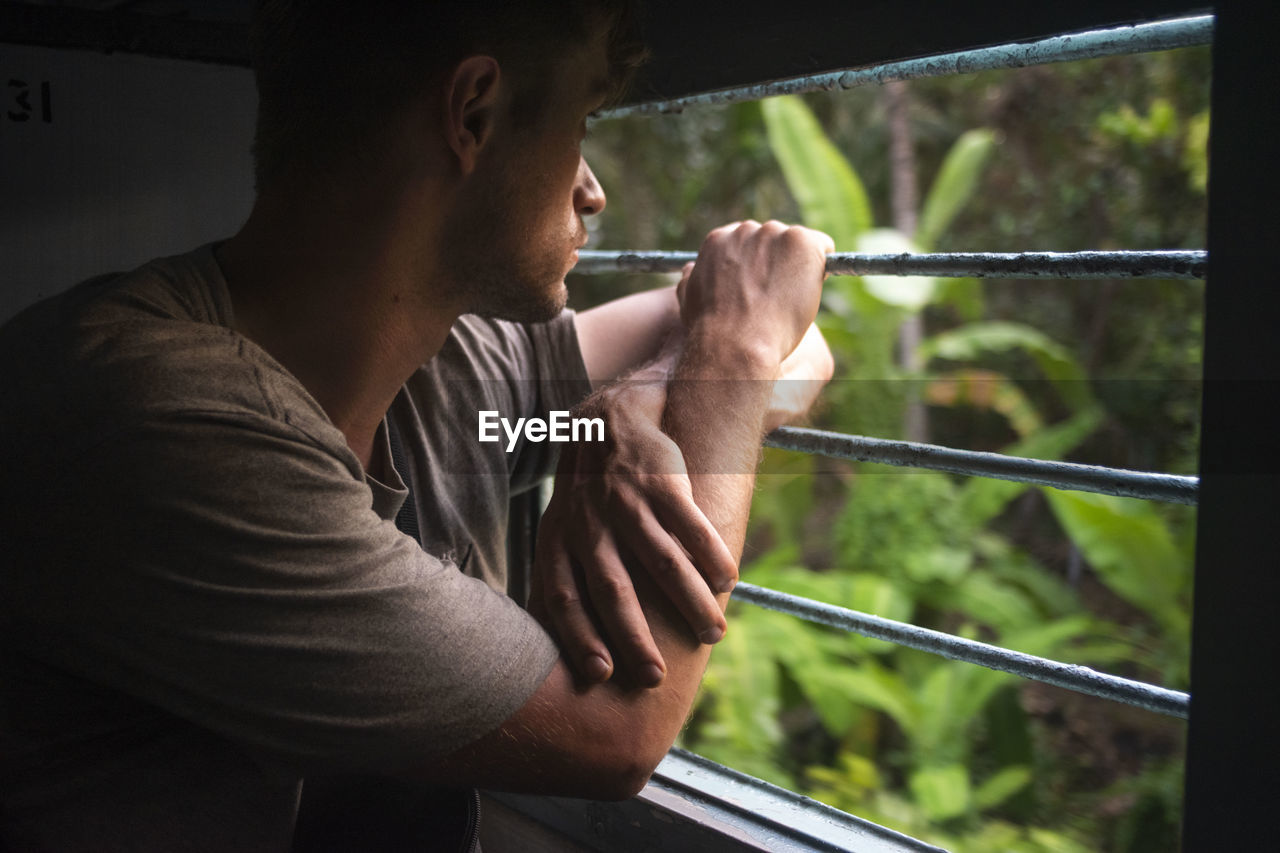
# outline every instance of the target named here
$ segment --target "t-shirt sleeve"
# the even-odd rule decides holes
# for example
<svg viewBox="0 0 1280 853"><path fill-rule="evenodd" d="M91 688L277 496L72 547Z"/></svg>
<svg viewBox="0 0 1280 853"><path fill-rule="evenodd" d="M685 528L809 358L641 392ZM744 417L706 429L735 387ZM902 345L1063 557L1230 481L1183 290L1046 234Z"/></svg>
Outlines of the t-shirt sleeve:
<svg viewBox="0 0 1280 853"><path fill-rule="evenodd" d="M525 325L520 327L529 339L536 380L537 396L534 415L546 420L553 411L568 411L591 393L591 386L581 352L571 311L566 310L556 319L547 323ZM532 442L521 440L512 472L512 492L519 494L555 472L558 446L550 442Z"/></svg>
<svg viewBox="0 0 1280 853"><path fill-rule="evenodd" d="M251 413L182 412L122 431L67 468L74 473L45 493L58 496L42 513L75 512L75 523L62 532L55 521L25 541L52 570L23 590L17 611L38 623L42 658L304 768L394 770L452 751L499 726L538 688L559 656L555 645L541 627L510 600L427 553L371 510L369 490L340 455L286 422Z"/></svg>

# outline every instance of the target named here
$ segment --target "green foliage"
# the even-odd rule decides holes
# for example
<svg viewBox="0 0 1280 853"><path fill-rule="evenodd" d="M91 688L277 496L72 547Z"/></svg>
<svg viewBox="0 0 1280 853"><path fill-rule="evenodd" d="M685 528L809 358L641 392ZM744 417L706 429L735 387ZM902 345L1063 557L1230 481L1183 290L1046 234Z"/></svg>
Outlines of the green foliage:
<svg viewBox="0 0 1280 853"><path fill-rule="evenodd" d="M781 543L808 541L807 553L786 544L765 552L743 572L754 583L899 621L928 625L1043 656L1102 666L1141 658L1177 684L1185 680L1189 550L1175 539L1163 517L1139 502L1062 492L980 477L960 481L947 475L866 464L848 467L839 490L819 504L805 491L812 460L771 452L764 466L772 486L757 498L754 517ZM689 735L692 747L767 779L798 782L813 796L958 850L1076 851L1084 849L1069 830L1014 824L1001 820L1053 795L1035 768L1033 721L1011 698L1020 678L746 607L734 607L734 640L713 655L703 703ZM1015 439L1001 452L1044 459L1059 459L1089 439L1108 418L1079 357L1042 330L1022 322L986 319L980 283L847 275L830 280L819 321L838 360L839 375L860 381L835 382L824 415L838 429L893 435L909 395L922 389L933 406L982 409L1002 419ZM929 189L915 242L896 230L873 227L863 181L798 98L779 98L761 105L767 137L806 224L829 231L840 248L888 255L937 244L974 198L997 143L992 130L965 131L950 146ZM1040 495L1103 584L1152 620L1151 632L1113 625L1090 614L1073 589L992 528L1017 500ZM945 304L967 321L926 338L919 350L927 369L924 386L905 382L893 354L897 327L907 315ZM1169 107L1156 103L1145 117L1121 110L1098 125L1143 146L1178 135ZM1031 365L1043 387L1030 395L1007 369ZM821 511L831 532L816 555L809 516ZM1165 801L1150 793L1153 812L1162 815ZM831 743L835 753L813 752L812 743Z"/></svg>
<svg viewBox="0 0 1280 853"><path fill-rule="evenodd" d="M1065 401L1077 410L1092 403L1092 397L1083 368L1069 352L1042 332L1026 325L1006 322L985 322L968 324L939 334L922 343L921 353L925 360L940 358L955 361L973 361L992 353L1002 353L1017 349L1031 356L1046 378L1053 383Z"/></svg>
<svg viewBox="0 0 1280 853"><path fill-rule="evenodd" d="M1207 174L1209 51L1192 49L911 83L913 130L924 201L914 236L874 226L887 221L890 175L882 101L872 88L608 123L593 128L587 155L610 193L609 211L597 226L603 246L693 249L708 229L736 218L795 219L831 232L840 251L1001 251L1201 247ZM718 760L961 853L1171 849L1177 836L1181 775L1176 746L1147 740L1156 723L1110 723L1010 676L734 604L729 635L714 653L686 744ZM1050 490L1001 481L852 464L769 450L758 483L745 579L847 607L1184 688L1194 511ZM932 441L1023 456L1182 472L1195 471L1203 290L1189 282L1022 282L839 276L828 280L819 322L838 364L815 425L886 438L899 436L905 405L919 397L929 406ZM897 329L913 313L923 318L922 373L898 367ZM1149 753L1144 765L1109 758L1108 726ZM570 284L577 307L597 287L619 287L606 279L578 278Z"/></svg>
<svg viewBox="0 0 1280 853"><path fill-rule="evenodd" d="M916 242L923 247L932 247L974 195L982 172L995 146L995 134L988 129L975 129L963 133L948 151L936 178L925 199L915 235Z"/></svg>
<svg viewBox="0 0 1280 853"><path fill-rule="evenodd" d="M810 110L797 97L780 97L763 101L762 108L770 144L798 204L805 224L829 234L838 246L853 246L860 235L871 226L870 207L861 180L848 162L824 134Z"/></svg>
<svg viewBox="0 0 1280 853"><path fill-rule="evenodd" d="M734 614L733 628L718 645L716 651L717 665L709 670L704 681L702 697L713 697L701 703L697 750L706 756L776 784L793 788L794 780L781 768L777 752L782 742L782 734L778 721L780 689L779 671L772 655L758 653L779 633L787 630L787 620L776 614L744 608Z"/></svg>
<svg viewBox="0 0 1280 853"><path fill-rule="evenodd" d="M1152 665L1159 669L1166 684L1184 689L1188 682L1191 587L1190 554L1186 546L1179 547L1166 521L1147 502L1101 495L1043 489L1054 514L1101 579L1115 593L1154 619L1158 646Z"/></svg>

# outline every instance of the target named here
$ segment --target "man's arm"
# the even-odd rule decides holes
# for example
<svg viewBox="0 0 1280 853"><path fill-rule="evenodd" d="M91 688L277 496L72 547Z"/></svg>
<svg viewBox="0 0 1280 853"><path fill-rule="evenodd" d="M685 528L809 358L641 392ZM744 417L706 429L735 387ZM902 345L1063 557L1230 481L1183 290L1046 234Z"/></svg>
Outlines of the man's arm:
<svg viewBox="0 0 1280 853"><path fill-rule="evenodd" d="M548 580L535 588L529 609L544 616L578 677L603 682L615 672L615 660L643 684L657 684L667 669L626 572L616 560L588 556L599 550L599 540L630 550L636 563L651 575L693 634L709 644L723 636L725 624L713 592L731 588L736 576L736 560L726 560L723 544L706 534L711 526L687 487L675 490L675 477L636 477L626 464L637 456L634 452L607 471L593 470L570 513L573 524L545 527L539 544L550 544L539 563ZM575 315L575 324L584 361L595 388L629 370L624 383L666 383L674 372L685 338L679 314L694 264L689 263L678 286L630 295ZM766 431L805 415L834 370L831 354L819 330L813 324L782 363L765 422ZM645 473L686 474L678 447L643 447L667 441L651 434L662 420L655 416L650 424L633 416L642 403L614 412L604 420L610 425L610 440L643 448L651 460L676 458L660 466L651 461ZM573 476L575 449L562 451L561 476ZM607 402L596 395L581 414L596 416ZM666 344L655 358L653 354L665 336ZM633 371L639 359L654 360ZM569 563L577 555L578 573ZM661 411L665 396L654 404Z"/></svg>
<svg viewBox="0 0 1280 853"><path fill-rule="evenodd" d="M682 330L676 287L672 286L631 294L574 314L574 325L583 359L592 388L596 390L658 357L661 349L673 333ZM667 367L674 367L674 360Z"/></svg>
<svg viewBox="0 0 1280 853"><path fill-rule="evenodd" d="M666 397L664 423L685 457L693 495L736 559L741 549L759 445L774 379L784 358L802 338L816 312L823 276L823 253L832 247L825 235L776 223L746 223L712 231L689 279L681 314L689 331ZM688 714L710 650L691 635L646 574L637 572L634 586L668 670L658 687L638 688L619 678L593 687L576 684L563 658L530 700L497 730L444 759L431 776L481 786L595 797L626 797L639 790L669 747ZM715 596L720 609L727 603L728 592ZM602 559L618 559L612 549L604 548ZM548 517L560 511L555 497Z"/></svg>

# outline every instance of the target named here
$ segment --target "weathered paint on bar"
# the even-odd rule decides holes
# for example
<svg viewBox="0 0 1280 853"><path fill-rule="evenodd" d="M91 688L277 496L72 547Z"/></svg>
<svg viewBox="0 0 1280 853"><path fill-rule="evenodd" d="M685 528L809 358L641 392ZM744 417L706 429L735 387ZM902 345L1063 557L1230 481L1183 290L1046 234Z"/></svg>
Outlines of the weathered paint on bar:
<svg viewBox="0 0 1280 853"><path fill-rule="evenodd" d="M863 68L831 72L615 108L599 113L598 119L677 112L691 106L729 104L780 95L853 88L866 85L996 69L1021 67L1067 61L1137 53L1208 44L1213 40L1213 16L1200 16L1138 25L1090 31L1032 41L896 61Z"/></svg>
<svg viewBox="0 0 1280 853"><path fill-rule="evenodd" d="M968 451L930 444L872 438L798 427L783 427L770 433L765 442L768 446L852 460L943 471L956 474L980 476L1065 489L1193 505L1198 502L1199 477L1143 472L1072 463L1031 459L986 452Z"/></svg>
<svg viewBox="0 0 1280 853"><path fill-rule="evenodd" d="M1074 252L882 254L833 253L827 256L826 270L831 274L999 278L1105 279L1119 278L1204 279L1208 269L1207 252L1194 250L1169 250L1165 251L1096 251ZM694 252L582 251L573 272L587 274L622 271L639 272L678 272L687 263L697 259Z"/></svg>
<svg viewBox="0 0 1280 853"><path fill-rule="evenodd" d="M1188 694L1096 671L1088 667L1057 662L897 621L827 604L742 582L735 587L731 597L813 622L935 654L951 659L972 663L1083 693L1121 702L1176 717L1187 718L1190 698Z"/></svg>

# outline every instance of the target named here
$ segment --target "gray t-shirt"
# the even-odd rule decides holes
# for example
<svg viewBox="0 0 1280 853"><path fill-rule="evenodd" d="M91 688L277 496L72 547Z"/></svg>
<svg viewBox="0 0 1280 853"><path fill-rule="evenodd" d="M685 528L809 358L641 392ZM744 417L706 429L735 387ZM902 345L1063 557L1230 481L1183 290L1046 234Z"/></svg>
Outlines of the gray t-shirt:
<svg viewBox="0 0 1280 853"><path fill-rule="evenodd" d="M551 448L532 444L513 451L475 441L478 402L512 419L570 407L588 388L570 317L529 327L467 317L458 323L443 351L408 383L391 411L410 451L425 552L392 524L405 491L383 448L368 477L341 434L294 376L232 328L231 302L210 246L186 255L157 261L121 278L96 280L26 311L0 332L0 439L7 455L0 500L0 845L15 850L288 850L302 777L309 772L408 772L493 730L541 684L559 654L548 635L506 596L502 538L509 494L547 473Z"/></svg>

